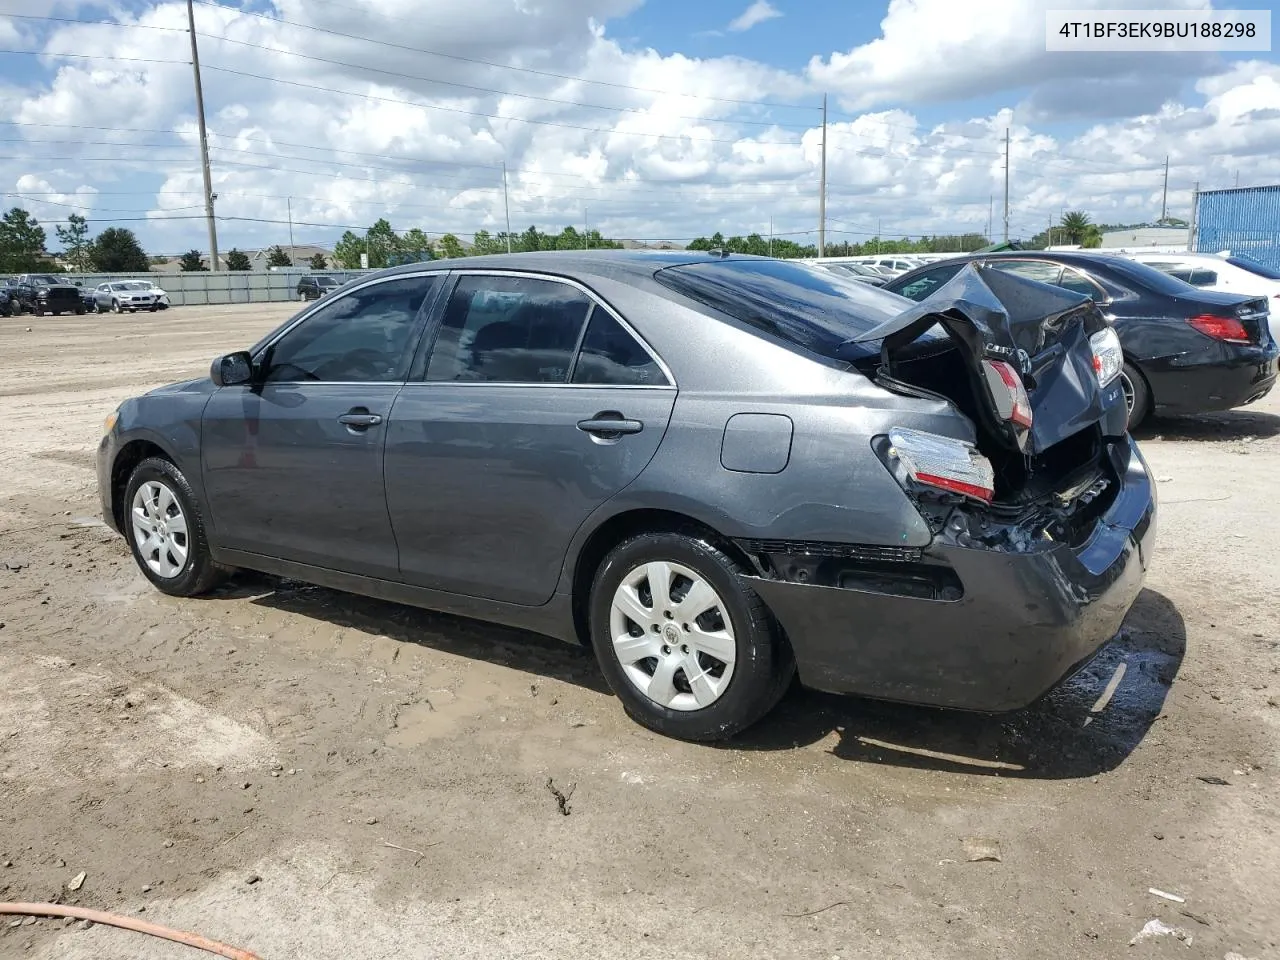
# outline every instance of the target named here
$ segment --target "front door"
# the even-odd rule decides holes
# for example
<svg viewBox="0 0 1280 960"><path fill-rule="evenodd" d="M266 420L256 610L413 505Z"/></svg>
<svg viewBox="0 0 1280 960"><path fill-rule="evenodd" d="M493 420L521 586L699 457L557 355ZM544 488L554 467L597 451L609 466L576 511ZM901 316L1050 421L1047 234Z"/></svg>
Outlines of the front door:
<svg viewBox="0 0 1280 960"><path fill-rule="evenodd" d="M423 377L406 383L393 408L385 462L388 504L400 551L401 575L407 582L436 589L520 604L540 604L551 598L572 536L593 510L633 480L654 455L668 423L677 390L653 354L601 304L576 285L545 278L491 274L463 274L450 294Z"/></svg>
<svg viewBox="0 0 1280 960"><path fill-rule="evenodd" d="M322 305L261 350L255 360L255 384L218 389L204 410L202 440L204 484L218 543L223 547L344 571L385 578L397 577L397 550L386 508L382 461L389 417L420 335L423 307L439 279L435 276L423 275L379 281L356 289Z"/></svg>

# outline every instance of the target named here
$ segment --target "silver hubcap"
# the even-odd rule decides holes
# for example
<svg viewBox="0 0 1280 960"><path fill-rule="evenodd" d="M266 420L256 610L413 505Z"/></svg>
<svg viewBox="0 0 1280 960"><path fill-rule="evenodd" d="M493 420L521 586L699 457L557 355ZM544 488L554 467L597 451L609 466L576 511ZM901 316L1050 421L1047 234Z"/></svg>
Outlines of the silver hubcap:
<svg viewBox="0 0 1280 960"><path fill-rule="evenodd" d="M178 576L186 565L189 553L189 537L187 521L174 492L166 484L156 481L149 481L140 485L134 496L131 509L132 532L139 553L150 570L162 578L171 579Z"/></svg>
<svg viewBox="0 0 1280 960"><path fill-rule="evenodd" d="M722 600L708 582L690 568L672 562L653 561L632 569L616 590L611 606L610 631L615 653L628 680L649 699L673 710L688 711L706 708L719 699L731 681L737 654L732 622Z"/></svg>
<svg viewBox="0 0 1280 960"><path fill-rule="evenodd" d="M1134 386L1128 375L1122 372L1120 375L1122 389L1129 414L1133 413L1135 399L1134 392Z"/></svg>

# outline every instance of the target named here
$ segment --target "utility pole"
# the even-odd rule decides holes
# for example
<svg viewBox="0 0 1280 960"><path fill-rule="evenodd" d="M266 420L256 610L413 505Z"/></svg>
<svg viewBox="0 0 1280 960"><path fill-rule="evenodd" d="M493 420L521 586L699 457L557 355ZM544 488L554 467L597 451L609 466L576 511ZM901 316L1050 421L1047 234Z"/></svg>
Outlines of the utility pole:
<svg viewBox="0 0 1280 960"><path fill-rule="evenodd" d="M1162 207L1160 221L1161 225L1165 222L1167 214L1167 193L1168 183L1169 157L1167 154L1164 171L1164 176L1162 198Z"/></svg>
<svg viewBox="0 0 1280 960"><path fill-rule="evenodd" d="M876 253L880 253L881 231L881 219L877 217L877 229L875 241L876 245Z"/></svg>
<svg viewBox="0 0 1280 960"><path fill-rule="evenodd" d="M773 217L770 215L769 224L769 239L768 254L771 258L773 255L773 236L774 232L773 223Z"/></svg>
<svg viewBox="0 0 1280 960"><path fill-rule="evenodd" d="M1010 130L1006 127L1005 150L1005 168L1003 230L1003 239L1006 244L1009 240L1009 194L1010 172Z"/></svg>
<svg viewBox="0 0 1280 960"><path fill-rule="evenodd" d="M1047 248L1052 246L1052 216L1050 213L1048 220L1046 247Z"/></svg>
<svg viewBox="0 0 1280 960"><path fill-rule="evenodd" d="M986 238L989 244L991 242L993 210L993 195L989 195L989 209L986 230Z"/></svg>
<svg viewBox="0 0 1280 960"><path fill-rule="evenodd" d="M502 173L505 217L506 221L506 245L508 254L512 252L511 245L511 229L509 207L508 185L505 159L502 163Z"/></svg>
<svg viewBox="0 0 1280 960"><path fill-rule="evenodd" d="M824 93L822 108L822 132L820 182L818 252L819 257L825 257L825 233L827 181L826 173L827 153L827 97Z"/></svg>
<svg viewBox="0 0 1280 960"><path fill-rule="evenodd" d="M297 264L292 262L296 260L296 249L294 243L293 225L291 209L291 196L287 200L289 228L290 250L290 261L295 266Z"/></svg>
<svg viewBox="0 0 1280 960"><path fill-rule="evenodd" d="M1239 170L1237 169L1235 173L1235 178L1234 185L1237 189L1239 186Z"/></svg>
<svg viewBox="0 0 1280 960"><path fill-rule="evenodd" d="M193 0L187 0L191 50L194 75L195 93L201 154L206 216L210 250L210 269L215 272L219 270L219 263L214 208L214 196L212 188L203 97L193 5Z"/></svg>
<svg viewBox="0 0 1280 960"><path fill-rule="evenodd" d="M1199 180L1194 182L1191 214L1189 219L1188 234L1188 252L1197 252L1198 208Z"/></svg>

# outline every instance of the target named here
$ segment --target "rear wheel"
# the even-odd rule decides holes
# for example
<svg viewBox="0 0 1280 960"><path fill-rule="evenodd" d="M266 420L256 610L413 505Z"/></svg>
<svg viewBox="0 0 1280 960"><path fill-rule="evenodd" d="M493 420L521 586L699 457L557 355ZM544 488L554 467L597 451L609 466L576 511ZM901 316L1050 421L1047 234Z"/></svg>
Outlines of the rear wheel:
<svg viewBox="0 0 1280 960"><path fill-rule="evenodd" d="M161 591L174 596L193 596L206 592L226 576L227 571L215 564L209 550L203 523L194 495L182 472L172 463L162 458L147 458L135 468L127 484L124 503L126 514L124 526L134 557L142 573Z"/></svg>
<svg viewBox="0 0 1280 960"><path fill-rule="evenodd" d="M1125 363L1120 376L1121 385L1128 410L1128 429L1132 432L1150 413L1150 392L1142 373L1129 363Z"/></svg>
<svg viewBox="0 0 1280 960"><path fill-rule="evenodd" d="M591 640L609 684L634 720L664 735L692 741L711 741L729 738L763 717L779 701L795 671L791 651L765 604L743 581L740 568L730 557L703 539L683 533L643 534L622 543L609 554L595 576L590 603Z"/></svg>

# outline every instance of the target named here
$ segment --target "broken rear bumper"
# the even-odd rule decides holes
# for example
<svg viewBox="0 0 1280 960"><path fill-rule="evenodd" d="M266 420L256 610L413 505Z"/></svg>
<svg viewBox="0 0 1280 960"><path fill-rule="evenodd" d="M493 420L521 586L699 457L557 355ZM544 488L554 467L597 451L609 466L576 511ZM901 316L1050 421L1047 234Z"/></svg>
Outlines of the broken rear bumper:
<svg viewBox="0 0 1280 960"><path fill-rule="evenodd" d="M750 577L751 584L771 609L791 640L802 682L817 689L951 708L996 712L1021 708L1036 700L1083 664L1114 636L1141 589L1155 534L1155 488L1136 446L1128 438L1118 492L1087 538L1076 547L1041 539L1018 551L935 541L920 557L959 584L938 593L958 599L931 599L762 577Z"/></svg>

